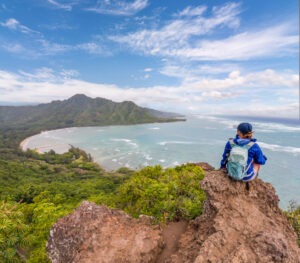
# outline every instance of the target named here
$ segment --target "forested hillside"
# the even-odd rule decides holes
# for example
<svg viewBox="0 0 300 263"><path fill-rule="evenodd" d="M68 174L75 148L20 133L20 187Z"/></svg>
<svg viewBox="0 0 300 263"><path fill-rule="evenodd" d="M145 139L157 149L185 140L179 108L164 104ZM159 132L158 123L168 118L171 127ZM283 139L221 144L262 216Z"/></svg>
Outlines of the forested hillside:
<svg viewBox="0 0 300 263"><path fill-rule="evenodd" d="M35 105L37 106L0 106L0 138L2 147L13 141L18 141L43 130L49 130L70 127L116 125L124 125L146 123L161 122L178 121L175 113L167 113L140 107L129 101L118 103L102 98L98 98L92 99L82 94L78 94L66 100L62 101L54 101L50 103Z"/></svg>
<svg viewBox="0 0 300 263"><path fill-rule="evenodd" d="M50 103L33 106L21 106L17 107L9 106L4 106L0 107L0 121L2 126L17 127L21 125L28 127L41 127L44 129L60 128L74 126L91 126L100 125L123 124L131 124L164 121L172 121L174 116L169 114L140 107L129 101L118 103L102 98L98 98L92 99L82 94L78 94L66 100L62 101L54 101Z"/></svg>

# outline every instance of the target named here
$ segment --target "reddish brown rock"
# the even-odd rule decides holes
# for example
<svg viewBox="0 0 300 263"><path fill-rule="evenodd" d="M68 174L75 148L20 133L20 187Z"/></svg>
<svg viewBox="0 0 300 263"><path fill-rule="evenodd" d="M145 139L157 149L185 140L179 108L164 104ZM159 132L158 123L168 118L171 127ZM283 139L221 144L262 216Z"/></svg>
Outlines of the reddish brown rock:
<svg viewBox="0 0 300 263"><path fill-rule="evenodd" d="M245 183L232 181L221 171L209 171L201 184L202 188L206 191L208 198L205 207L203 215L197 218L189 225L188 229L182 236L180 241L178 250L169 262L182 262L186 263L190 262L199 263L207 262L240 263L240 262L247 263L258 262L267 263L271 262L294 263L300 263L300 252L298 247L296 234L281 211L278 206L278 197L275 193L274 189L270 184L258 179L250 183L250 191L246 190Z"/></svg>
<svg viewBox="0 0 300 263"><path fill-rule="evenodd" d="M75 212L68 216L59 220L52 228L47 246L49 257L53 263L83 262L87 263L116 262L155 262L162 248L162 239L161 232L157 226L152 226L146 222L145 217L141 220L131 218L123 212L118 210L111 210L104 206L98 206L93 203L83 202L80 207L75 210Z"/></svg>

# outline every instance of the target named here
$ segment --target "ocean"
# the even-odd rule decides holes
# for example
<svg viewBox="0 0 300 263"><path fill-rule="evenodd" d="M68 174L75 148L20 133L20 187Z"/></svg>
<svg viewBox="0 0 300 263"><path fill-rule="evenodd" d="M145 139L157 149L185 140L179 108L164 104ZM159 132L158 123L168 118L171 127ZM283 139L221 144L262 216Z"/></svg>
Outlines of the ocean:
<svg viewBox="0 0 300 263"><path fill-rule="evenodd" d="M184 122L159 123L123 126L91 127L77 127L43 132L39 134L26 139L22 144L23 149L30 148L45 152L51 149L58 153L65 152L72 145L80 148L91 154L95 162L99 163L105 170L115 170L121 167L127 167L133 169L139 169L148 165L160 165L164 167L173 167L180 164L190 162L206 162L218 169L225 144L230 137L234 137L236 133L236 128L239 123L250 120L233 117L191 116ZM259 176L262 180L272 183L280 199L280 208L287 209L290 200L294 200L300 205L300 127L299 122L277 121L270 119L251 119L251 123L255 132L254 136L268 159L266 165L262 166Z"/></svg>

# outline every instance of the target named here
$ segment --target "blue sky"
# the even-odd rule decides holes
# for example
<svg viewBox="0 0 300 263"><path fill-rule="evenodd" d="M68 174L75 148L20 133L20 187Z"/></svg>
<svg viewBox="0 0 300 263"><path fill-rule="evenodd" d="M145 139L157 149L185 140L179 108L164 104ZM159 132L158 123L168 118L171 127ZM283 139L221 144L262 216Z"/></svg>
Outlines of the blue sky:
<svg viewBox="0 0 300 263"><path fill-rule="evenodd" d="M128 1L106 0L1 0L0 6L0 105L16 105L47 102L65 99L77 93L83 93L91 97L102 97L116 101L132 100L139 105L167 111L201 114L232 114L299 118L299 9L297 0L233 1L201 0L196 1L152 0L132 0Z"/></svg>

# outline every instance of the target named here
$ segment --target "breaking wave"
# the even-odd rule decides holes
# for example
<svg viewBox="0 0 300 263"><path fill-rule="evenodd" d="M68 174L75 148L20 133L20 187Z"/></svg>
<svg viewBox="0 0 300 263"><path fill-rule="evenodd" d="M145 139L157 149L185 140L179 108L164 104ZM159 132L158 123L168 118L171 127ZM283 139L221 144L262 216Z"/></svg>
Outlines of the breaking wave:
<svg viewBox="0 0 300 263"><path fill-rule="evenodd" d="M271 150L271 151L284 152L295 154L300 154L300 148L288 146L282 146L274 144L270 144L262 142L259 142L259 146L260 144L261 148Z"/></svg>

